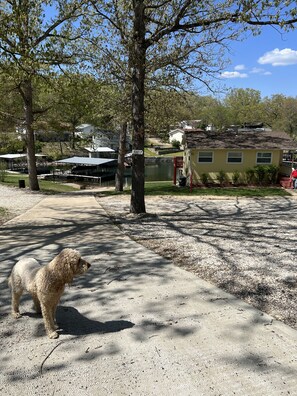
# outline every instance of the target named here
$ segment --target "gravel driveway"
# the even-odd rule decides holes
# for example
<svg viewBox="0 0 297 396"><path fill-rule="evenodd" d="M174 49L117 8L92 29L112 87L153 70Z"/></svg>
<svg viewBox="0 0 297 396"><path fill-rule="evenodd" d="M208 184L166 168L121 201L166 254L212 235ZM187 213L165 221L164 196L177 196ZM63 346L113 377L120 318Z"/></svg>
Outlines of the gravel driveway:
<svg viewBox="0 0 297 396"><path fill-rule="evenodd" d="M40 201L45 196L40 193L36 192L32 192L27 189L22 189L14 187L8 187L4 185L0 184L0 207L6 209L7 211L4 218L0 219L0 224L14 217L19 215L32 207Z"/></svg>
<svg viewBox="0 0 297 396"><path fill-rule="evenodd" d="M149 215L137 216L129 214L129 197L104 198L99 196L98 201L125 233L145 246L170 259L177 265L187 269L200 277L213 283L250 303L254 306L297 329L297 271L295 242L297 238L297 202L294 197L286 198L247 199L243 198L219 199L192 197L179 198L169 197L147 197L146 202L146 209Z"/></svg>

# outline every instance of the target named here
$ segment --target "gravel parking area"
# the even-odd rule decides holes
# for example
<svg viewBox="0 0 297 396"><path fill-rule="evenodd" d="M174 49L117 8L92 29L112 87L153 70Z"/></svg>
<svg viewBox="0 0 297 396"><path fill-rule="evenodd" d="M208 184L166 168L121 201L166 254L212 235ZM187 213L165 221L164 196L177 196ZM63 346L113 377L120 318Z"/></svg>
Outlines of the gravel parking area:
<svg viewBox="0 0 297 396"><path fill-rule="evenodd" d="M297 201L294 196L288 198L244 199L218 199L191 197L180 198L168 197L147 197L146 202L147 215L136 216L129 214L130 197L103 198L98 195L98 201L125 233L145 246L168 258L178 265L192 272L244 300L263 311L297 329L297 272L295 239L297 239Z"/></svg>
<svg viewBox="0 0 297 396"><path fill-rule="evenodd" d="M8 187L4 185L0 184L0 207L6 210L5 216L2 218L0 218L0 225L12 218L19 215L32 207L40 201L45 196L40 193L36 192L32 192L27 189L22 189L14 187Z"/></svg>

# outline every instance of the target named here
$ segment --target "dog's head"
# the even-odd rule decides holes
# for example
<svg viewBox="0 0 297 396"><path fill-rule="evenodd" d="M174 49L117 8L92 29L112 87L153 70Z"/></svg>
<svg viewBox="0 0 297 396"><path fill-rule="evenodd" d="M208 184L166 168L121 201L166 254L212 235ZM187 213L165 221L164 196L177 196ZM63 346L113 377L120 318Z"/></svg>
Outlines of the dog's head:
<svg viewBox="0 0 297 396"><path fill-rule="evenodd" d="M91 266L87 261L82 258L79 258L75 266L74 267L75 271L74 274L77 275L85 273Z"/></svg>
<svg viewBox="0 0 297 396"><path fill-rule="evenodd" d="M55 259L56 263L60 263L59 267L63 269L63 273L68 277L72 278L78 275L80 275L86 272L91 266L87 261L83 259L78 251L73 249L68 248L64 248ZM69 281L67 278L67 282L70 282ZM65 274L68 273L68 276Z"/></svg>

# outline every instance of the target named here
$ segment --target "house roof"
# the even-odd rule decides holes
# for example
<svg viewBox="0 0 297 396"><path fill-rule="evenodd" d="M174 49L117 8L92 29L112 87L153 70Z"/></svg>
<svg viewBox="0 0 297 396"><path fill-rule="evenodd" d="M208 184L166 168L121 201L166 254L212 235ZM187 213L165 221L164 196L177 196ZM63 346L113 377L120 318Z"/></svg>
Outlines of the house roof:
<svg viewBox="0 0 297 396"><path fill-rule="evenodd" d="M79 157L75 156L75 157L68 158L61 160L55 162L60 163L77 164L84 165L102 165L116 160L112 159L95 158L85 157Z"/></svg>
<svg viewBox="0 0 297 396"><path fill-rule="evenodd" d="M26 154L2 154L4 155L0 155L0 158L9 159L16 159L26 157Z"/></svg>
<svg viewBox="0 0 297 396"><path fill-rule="evenodd" d="M297 150L297 142L292 139L287 133L283 132L267 130L257 130L253 129L251 130L244 130L236 132L232 131L216 132L197 130L193 130L185 131L185 142L186 148L209 149L252 149L271 150L275 149L290 150Z"/></svg>
<svg viewBox="0 0 297 396"><path fill-rule="evenodd" d="M203 130L201 129L197 129L193 128L190 126L183 128L177 128L173 130L169 131L169 135L174 135L176 133L184 133L190 131L194 131L198 132L199 131L203 132Z"/></svg>
<svg viewBox="0 0 297 396"><path fill-rule="evenodd" d="M99 147L95 148L91 147L85 147L86 150L90 152L99 152L97 153L104 152L114 152L116 151L108 147Z"/></svg>
<svg viewBox="0 0 297 396"><path fill-rule="evenodd" d="M0 155L0 158L12 160L15 159L23 158L27 156L27 154L2 154L4 155ZM41 154L35 154L35 157L45 157L45 155Z"/></svg>

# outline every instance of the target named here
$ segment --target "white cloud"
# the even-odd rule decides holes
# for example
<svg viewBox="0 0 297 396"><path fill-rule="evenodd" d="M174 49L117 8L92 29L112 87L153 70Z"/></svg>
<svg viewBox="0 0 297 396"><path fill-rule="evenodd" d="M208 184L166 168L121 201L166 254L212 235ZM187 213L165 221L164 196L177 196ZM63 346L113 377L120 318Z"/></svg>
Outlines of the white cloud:
<svg viewBox="0 0 297 396"><path fill-rule="evenodd" d="M222 79L223 78L229 79L236 78L246 78L249 76L245 73L240 73L237 71L228 72L230 71L226 71L221 74Z"/></svg>
<svg viewBox="0 0 297 396"><path fill-rule="evenodd" d="M245 70L245 65L241 64L236 66L235 65L234 70L240 71L241 70Z"/></svg>
<svg viewBox="0 0 297 396"><path fill-rule="evenodd" d="M269 75L273 74L269 71L264 70L266 69L261 68L253 67L250 72L252 74L268 75Z"/></svg>
<svg viewBox="0 0 297 396"><path fill-rule="evenodd" d="M288 48L281 50L277 48L274 49L274 50L267 52L262 56L258 59L258 63L263 64L270 64L273 66L283 66L297 64L297 51Z"/></svg>
<svg viewBox="0 0 297 396"><path fill-rule="evenodd" d="M265 70L261 68L254 67L250 72L254 74L261 74L265 72Z"/></svg>

